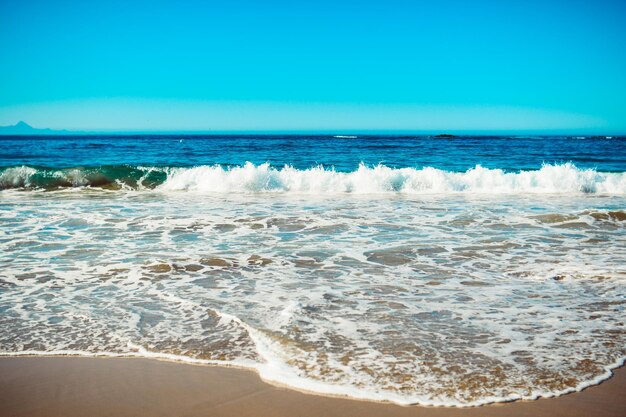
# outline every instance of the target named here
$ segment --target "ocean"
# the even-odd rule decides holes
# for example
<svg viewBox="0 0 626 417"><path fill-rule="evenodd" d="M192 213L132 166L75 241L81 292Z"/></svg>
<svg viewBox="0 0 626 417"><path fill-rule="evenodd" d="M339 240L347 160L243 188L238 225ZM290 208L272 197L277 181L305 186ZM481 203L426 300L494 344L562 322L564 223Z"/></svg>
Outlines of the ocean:
<svg viewBox="0 0 626 417"><path fill-rule="evenodd" d="M110 136L0 137L0 355L136 356L256 369L264 380L312 392L408 404L467 406L575 392L608 378L626 357L626 137L538 136L451 137L356 135L136 135Z"/></svg>

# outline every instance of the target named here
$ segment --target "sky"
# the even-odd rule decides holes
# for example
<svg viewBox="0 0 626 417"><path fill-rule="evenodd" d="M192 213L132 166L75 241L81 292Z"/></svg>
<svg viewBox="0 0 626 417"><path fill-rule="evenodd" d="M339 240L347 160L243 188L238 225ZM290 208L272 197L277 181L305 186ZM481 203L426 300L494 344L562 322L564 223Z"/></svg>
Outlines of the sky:
<svg viewBox="0 0 626 417"><path fill-rule="evenodd" d="M626 0L429 1L371 0L262 1L66 1L0 0L0 126L23 120L34 126L60 129L146 131L178 130L245 131L517 131L626 133Z"/></svg>

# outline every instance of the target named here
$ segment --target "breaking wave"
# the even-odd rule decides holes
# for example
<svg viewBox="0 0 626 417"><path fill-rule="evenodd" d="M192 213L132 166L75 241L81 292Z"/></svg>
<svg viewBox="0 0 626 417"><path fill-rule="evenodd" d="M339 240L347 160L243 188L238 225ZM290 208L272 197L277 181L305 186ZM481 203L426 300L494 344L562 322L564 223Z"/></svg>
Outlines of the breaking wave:
<svg viewBox="0 0 626 417"><path fill-rule="evenodd" d="M626 173L599 172L593 169L581 169L570 163L543 166L538 170L507 172L501 169L489 169L479 165L464 172L453 172L430 167L420 168L392 168L384 165L372 166L361 165L353 172L341 172L321 166L304 169L298 169L291 166L276 168L267 163L256 165L248 162L242 166L226 167L218 165L181 168L171 167L110 166L94 168L53 169L24 166L0 169L0 189L20 188L33 189L54 189L66 187L96 187L113 189L151 190L162 191L185 191L205 193L259 193L264 192L322 194L378 194L382 193L425 194L468 193L495 194L551 193L626 194Z"/></svg>

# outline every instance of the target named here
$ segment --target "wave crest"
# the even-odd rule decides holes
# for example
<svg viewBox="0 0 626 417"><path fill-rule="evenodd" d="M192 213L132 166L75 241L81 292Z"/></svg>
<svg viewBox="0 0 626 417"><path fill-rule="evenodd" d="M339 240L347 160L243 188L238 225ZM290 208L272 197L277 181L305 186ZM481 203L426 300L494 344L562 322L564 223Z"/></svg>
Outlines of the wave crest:
<svg viewBox="0 0 626 417"><path fill-rule="evenodd" d="M184 191L204 193L254 193L339 194L441 194L462 193L495 194L554 193L626 194L626 173L613 173L599 172L593 169L581 169L570 163L555 165L543 165L541 169L516 172L485 168L479 165L464 172L453 172L430 167L420 168L392 168L384 165L372 166L361 165L353 172L341 172L320 166L300 170L289 165L279 168L270 167L269 163L255 165L249 162L241 166L226 168L220 165L189 167L191 168L113 166L85 168L52 169L23 166L0 169L0 189L20 188L33 189L53 189L69 187L96 187L110 189L172 191Z"/></svg>
<svg viewBox="0 0 626 417"><path fill-rule="evenodd" d="M341 193L366 194L387 193L421 194L442 193L478 193L493 194L516 193L593 193L626 194L626 173L603 173L590 169L580 169L569 163L558 165L544 165L540 170L511 173L498 169L488 169L479 165L465 172L452 172L429 167L420 169L408 168L395 169L382 165L371 167L361 164L357 170L346 173L324 168L320 166L303 170L287 166L281 169L274 169L267 164L255 165L247 162L244 166L227 169L217 165L188 168L178 168L170 170L164 183L157 188L162 191L189 191L219 193L242 192L285 192L318 194Z"/></svg>

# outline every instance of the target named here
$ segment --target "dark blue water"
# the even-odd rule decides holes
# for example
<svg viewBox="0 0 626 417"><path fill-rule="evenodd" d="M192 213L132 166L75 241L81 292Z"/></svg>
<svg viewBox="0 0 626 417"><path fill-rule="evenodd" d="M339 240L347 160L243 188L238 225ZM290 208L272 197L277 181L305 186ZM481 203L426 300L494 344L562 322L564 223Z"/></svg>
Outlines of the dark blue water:
<svg viewBox="0 0 626 417"><path fill-rule="evenodd" d="M604 380L626 359L626 309L626 139L474 137L448 138L374 136L341 139L328 136L88 136L84 137L3 137L0 145L0 355L88 355L138 356L250 367L270 381L300 389L408 404L464 406L556 395L581 389Z"/></svg>
<svg viewBox="0 0 626 417"><path fill-rule="evenodd" d="M590 137L586 138L545 136L528 138L512 137L472 137L440 138L425 136L360 136L356 138L338 138L331 136L291 135L163 136L151 135L147 136L126 136L0 137L0 167L4 168L24 165L54 168L85 167L125 165L162 166L190 166L219 164L225 166L241 165L248 161L257 164L268 162L275 167L290 165L299 169L320 165L334 168L338 171L352 171L362 162L369 165L383 164L393 168L419 168L430 166L449 171L464 171L479 164L487 168L500 168L508 171L540 169L543 163L558 164L570 161L580 168L593 168L599 171L612 172L626 172L626 137Z"/></svg>

